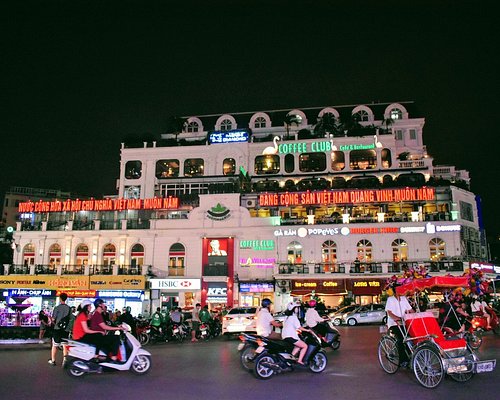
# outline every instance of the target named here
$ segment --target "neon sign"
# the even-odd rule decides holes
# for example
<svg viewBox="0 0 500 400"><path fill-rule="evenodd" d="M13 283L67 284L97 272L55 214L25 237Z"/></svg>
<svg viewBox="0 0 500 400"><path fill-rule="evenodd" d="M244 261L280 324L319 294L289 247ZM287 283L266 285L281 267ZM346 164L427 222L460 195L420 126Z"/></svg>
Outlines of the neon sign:
<svg viewBox="0 0 500 400"><path fill-rule="evenodd" d="M275 244L273 240L241 240L240 243L240 249L251 249L256 251L267 250L274 250L275 246Z"/></svg>
<svg viewBox="0 0 500 400"><path fill-rule="evenodd" d="M299 153L312 152L324 152L332 150L332 145L330 141L323 141L319 142L315 142L309 143L303 142L283 143L278 146L278 152L281 154Z"/></svg>
<svg viewBox="0 0 500 400"><path fill-rule="evenodd" d="M342 151L362 150L364 150L375 149L376 147L375 143L371 143L373 144L364 145L360 144L354 144L342 145L338 148Z"/></svg>
<svg viewBox="0 0 500 400"><path fill-rule="evenodd" d="M246 130L231 130L229 131L216 131L209 134L208 138L209 144L220 144L231 143L248 142L249 138L249 132Z"/></svg>

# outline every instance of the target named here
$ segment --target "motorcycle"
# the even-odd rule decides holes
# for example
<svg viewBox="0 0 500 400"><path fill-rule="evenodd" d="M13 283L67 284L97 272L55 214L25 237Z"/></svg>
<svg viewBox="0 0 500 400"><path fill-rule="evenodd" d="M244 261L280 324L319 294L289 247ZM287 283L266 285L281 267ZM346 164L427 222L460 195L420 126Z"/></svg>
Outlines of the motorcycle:
<svg viewBox="0 0 500 400"><path fill-rule="evenodd" d="M241 342L238 346L238 350L240 354L240 361L241 365L245 370L249 371L253 371L254 365L254 360L256 356L256 350L259 346L258 341L265 339L258 335L250 334L246 333L242 333L239 337Z"/></svg>
<svg viewBox="0 0 500 400"><path fill-rule="evenodd" d="M334 350L338 350L340 346L340 333L338 330L330 320L326 320L325 322L317 324L316 327L312 328L319 337L320 337L322 346L324 349L329 347Z"/></svg>
<svg viewBox="0 0 500 400"><path fill-rule="evenodd" d="M147 351L141 348L141 344L131 333L131 327L127 324L123 323L124 331L121 335L121 341L119 355L122 361L116 361L112 362L106 361L100 362L95 360L95 347L89 344L68 339L65 344L68 351L64 367L69 375L73 377L80 377L89 373L102 373L105 368L123 371L131 370L134 373L140 375L146 374L151 369L151 354ZM100 355L106 356L101 350Z"/></svg>
<svg viewBox="0 0 500 400"><path fill-rule="evenodd" d="M185 325L181 323L172 323L171 327L171 331L172 339L182 342L186 339L189 333L188 329L187 329L186 325Z"/></svg>
<svg viewBox="0 0 500 400"><path fill-rule="evenodd" d="M286 341L271 340L266 338L256 339L259 346L255 351L256 355L254 362L254 372L257 378L262 379L269 379L275 374L294 370L297 364L296 358L291 355L294 345ZM301 332L300 336L308 346L307 351L303 360L304 364L313 373L322 373L326 368L328 361L326 353L322 350L321 339L313 330Z"/></svg>
<svg viewBox="0 0 500 400"><path fill-rule="evenodd" d="M145 320L137 320L136 325L136 336L142 346L143 346L147 345L150 339L149 332L148 334L149 326L149 322Z"/></svg>
<svg viewBox="0 0 500 400"><path fill-rule="evenodd" d="M207 322L202 322L199 327L199 330L196 335L197 339L206 340L207 340L210 338L210 334L209 323Z"/></svg>

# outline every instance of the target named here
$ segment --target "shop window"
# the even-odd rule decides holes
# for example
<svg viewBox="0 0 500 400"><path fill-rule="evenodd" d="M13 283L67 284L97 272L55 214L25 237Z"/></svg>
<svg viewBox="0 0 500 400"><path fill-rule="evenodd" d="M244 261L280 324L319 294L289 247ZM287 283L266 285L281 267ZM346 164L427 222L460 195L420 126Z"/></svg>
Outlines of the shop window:
<svg viewBox="0 0 500 400"><path fill-rule="evenodd" d="M440 238L434 238L429 241L429 246L430 256L431 260L436 261L438 261L444 257L445 257L446 253L446 243Z"/></svg>
<svg viewBox="0 0 500 400"><path fill-rule="evenodd" d="M134 267L139 267L143 265L144 265L144 246L138 243L133 246L132 245L131 254L131 266Z"/></svg>
<svg viewBox="0 0 500 400"><path fill-rule="evenodd" d="M142 162L140 161L128 161L125 165L125 178L128 179L139 179L142 175Z"/></svg>
<svg viewBox="0 0 500 400"><path fill-rule="evenodd" d="M300 171L305 172L315 172L324 171L326 168L326 154L322 152L316 152L312 153L306 153L300 154L299 159L299 167Z"/></svg>
<svg viewBox="0 0 500 400"><path fill-rule="evenodd" d="M381 152L381 158L382 168L390 168L392 165L392 158L390 149L384 148Z"/></svg>
<svg viewBox="0 0 500 400"><path fill-rule="evenodd" d="M179 177L179 160L175 159L166 159L164 160L158 160L156 163L156 178L164 178Z"/></svg>
<svg viewBox="0 0 500 400"><path fill-rule="evenodd" d="M344 152L340 151L332 151L331 154L331 166L332 170L337 171L343 170L345 167L345 157Z"/></svg>
<svg viewBox="0 0 500 400"><path fill-rule="evenodd" d="M168 276L185 276L185 247L180 243L175 243L170 247L169 252L169 261L168 265L169 265L168 269L169 271Z"/></svg>
<svg viewBox="0 0 500 400"><path fill-rule="evenodd" d="M278 155L260 155L255 158L255 166L254 170L256 175L275 174L279 173L280 169L280 159Z"/></svg>
<svg viewBox="0 0 500 400"><path fill-rule="evenodd" d="M235 175L236 168L236 164L234 159L232 158L225 158L223 162L223 175Z"/></svg>
<svg viewBox="0 0 500 400"><path fill-rule="evenodd" d="M110 266L116 264L116 249L115 245L109 243L104 246L103 251L103 265L108 266Z"/></svg>
<svg viewBox="0 0 500 400"><path fill-rule="evenodd" d="M376 154L375 150L354 150L350 152L350 170L358 170L375 169L377 166L377 161Z"/></svg>
<svg viewBox="0 0 500 400"><path fill-rule="evenodd" d="M291 173L293 172L295 167L294 166L295 158L293 154L287 154L285 157L285 172L287 173Z"/></svg>
<svg viewBox="0 0 500 400"><path fill-rule="evenodd" d="M292 264L303 263L303 256L302 258L303 246L298 242L296 241L292 241L287 247L287 256L288 262Z"/></svg>
<svg viewBox="0 0 500 400"><path fill-rule="evenodd" d="M200 158L195 158L197 159L186 159L184 163L184 176L192 177L199 176L203 176L204 174L204 160Z"/></svg>
<svg viewBox="0 0 500 400"><path fill-rule="evenodd" d="M371 262L372 260L372 244L370 241L366 240L360 240L357 244L357 259L361 262Z"/></svg>
<svg viewBox="0 0 500 400"><path fill-rule="evenodd" d="M397 239L393 241L391 245L392 247L393 261L397 262L402 261L407 261L408 257L408 245L406 241L402 239Z"/></svg>

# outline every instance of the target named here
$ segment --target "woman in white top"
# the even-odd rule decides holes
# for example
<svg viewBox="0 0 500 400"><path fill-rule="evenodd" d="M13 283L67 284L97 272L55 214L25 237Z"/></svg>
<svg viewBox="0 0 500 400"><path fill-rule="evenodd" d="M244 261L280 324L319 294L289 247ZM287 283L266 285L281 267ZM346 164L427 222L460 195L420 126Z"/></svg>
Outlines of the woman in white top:
<svg viewBox="0 0 500 400"><path fill-rule="evenodd" d="M299 321L298 316L300 304L296 303L290 303L287 307L288 312L291 313L284 322L282 331L282 335L283 339L295 345L291 355L296 356L299 352L299 356L297 362L299 364L304 365L303 359L306 353L308 345L300 339L298 335L298 331L310 331L302 327Z"/></svg>

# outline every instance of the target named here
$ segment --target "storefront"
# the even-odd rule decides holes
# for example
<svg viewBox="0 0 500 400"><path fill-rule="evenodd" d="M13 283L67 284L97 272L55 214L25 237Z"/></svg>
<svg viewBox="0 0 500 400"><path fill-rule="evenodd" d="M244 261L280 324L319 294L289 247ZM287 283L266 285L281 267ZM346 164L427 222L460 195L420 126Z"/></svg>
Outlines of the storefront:
<svg viewBox="0 0 500 400"><path fill-rule="evenodd" d="M184 309L192 309L201 296L201 279L197 278L182 278L158 279L150 279L150 310L154 310L158 307L171 309L173 307L180 307Z"/></svg>
<svg viewBox="0 0 500 400"><path fill-rule="evenodd" d="M323 301L326 307L336 307L342 302L347 293L344 279L298 279L291 281L291 296L300 298L303 301L307 301L313 296L318 297Z"/></svg>
<svg viewBox="0 0 500 400"><path fill-rule="evenodd" d="M248 281L244 282L239 282L239 306L250 306L259 307L261 303L262 299L267 298L274 302L274 293L275 289L273 281L262 282L264 281Z"/></svg>
<svg viewBox="0 0 500 400"><path fill-rule="evenodd" d="M364 304L379 303L381 294L385 283L385 279L381 278L358 278L354 279L346 279L347 289L352 295L355 304Z"/></svg>

